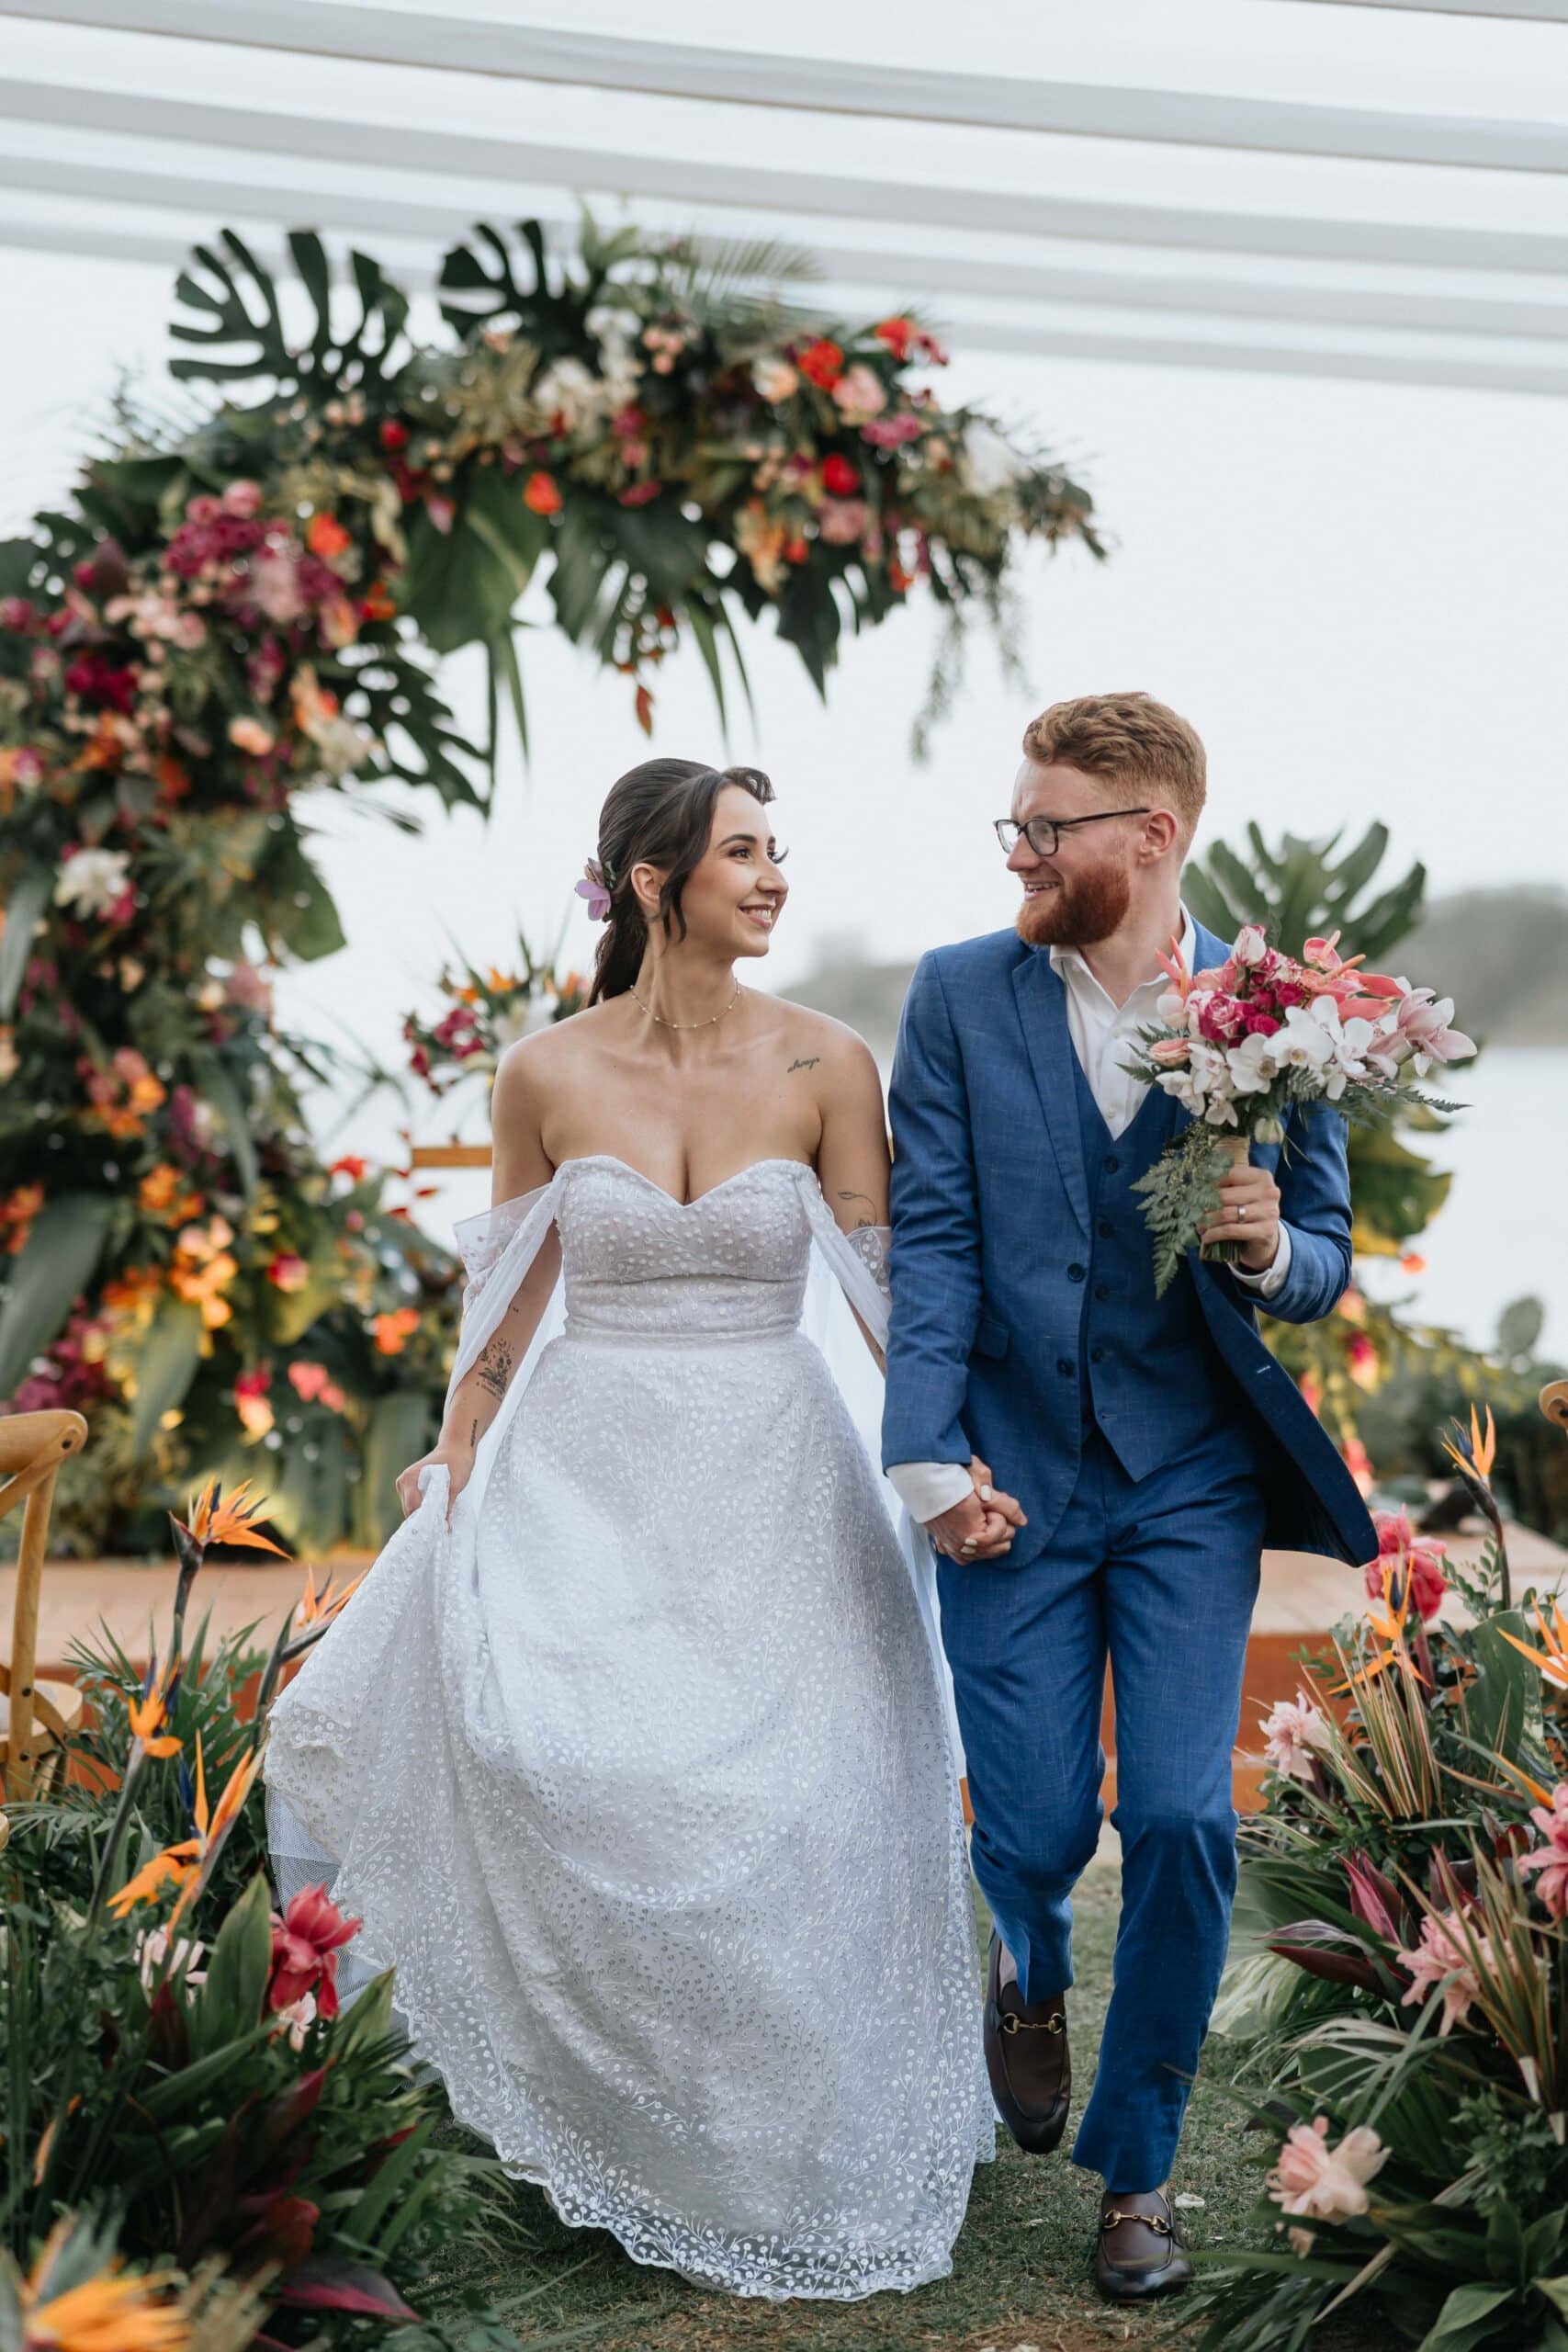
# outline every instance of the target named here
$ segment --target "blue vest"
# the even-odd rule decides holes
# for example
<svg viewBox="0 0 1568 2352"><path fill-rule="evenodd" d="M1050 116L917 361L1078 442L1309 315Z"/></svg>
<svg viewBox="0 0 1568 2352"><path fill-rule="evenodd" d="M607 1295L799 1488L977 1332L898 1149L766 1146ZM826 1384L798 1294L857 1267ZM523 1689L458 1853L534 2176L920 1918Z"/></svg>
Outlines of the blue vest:
<svg viewBox="0 0 1568 2352"><path fill-rule="evenodd" d="M1135 1481L1190 1449L1229 1431L1243 1456L1250 1448L1249 1415L1237 1411L1236 1387L1211 1336L1190 1273L1185 1264L1161 1298L1156 1298L1151 1239L1134 1183L1151 1165L1179 1124L1171 1098L1151 1087L1128 1127L1113 1139L1075 1052L1070 1053L1089 1193L1091 1241L1083 1273L1085 1302L1079 1328L1079 1388L1084 1427L1098 1426L1128 1476Z"/></svg>

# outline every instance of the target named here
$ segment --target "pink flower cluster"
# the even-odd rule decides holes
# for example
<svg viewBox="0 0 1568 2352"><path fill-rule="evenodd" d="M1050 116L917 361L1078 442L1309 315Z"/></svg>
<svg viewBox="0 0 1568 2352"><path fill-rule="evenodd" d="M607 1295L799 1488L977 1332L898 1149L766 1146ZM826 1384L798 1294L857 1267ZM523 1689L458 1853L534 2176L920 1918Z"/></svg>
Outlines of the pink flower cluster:
<svg viewBox="0 0 1568 2352"><path fill-rule="evenodd" d="M1558 1783L1547 1805L1532 1807L1530 1818L1544 1836L1545 1844L1521 1858L1517 1866L1522 1872L1540 1872L1537 1889L1547 1912L1558 1921L1568 1917L1568 1783Z"/></svg>
<svg viewBox="0 0 1568 2352"><path fill-rule="evenodd" d="M1336 2148L1328 2144L1328 2118L1319 2115L1312 2124L1301 2123L1291 2128L1275 2165L1266 2177L1270 2195L1287 2215L1332 2222L1357 2217L1368 2211L1367 2185L1382 2168L1390 2154L1371 2127L1360 2126L1346 2133Z"/></svg>
<svg viewBox="0 0 1568 2352"><path fill-rule="evenodd" d="M1147 1076L1202 1123L1219 1128L1246 1128L1262 1141L1281 1140L1283 1111L1303 1095L1338 1102L1351 1086L1375 1093L1391 1089L1407 1062L1422 1076L1432 1062L1461 1058L1475 1051L1472 1040L1449 1027L1453 1004L1404 980L1361 970L1359 958L1340 957L1337 934L1309 939L1300 961L1270 948L1260 925L1244 925L1224 964L1189 974L1177 948L1161 960L1172 984L1156 1007L1168 1033L1149 1040L1142 1052Z"/></svg>
<svg viewBox="0 0 1568 2352"><path fill-rule="evenodd" d="M1446 1544L1417 1536L1405 1510L1373 1514L1379 1539L1379 1556L1366 1564L1363 1572L1367 1596L1374 1601L1391 1600L1396 1609L1402 1605L1406 1577L1411 1599L1422 1620L1436 1618L1449 1587L1445 1572Z"/></svg>

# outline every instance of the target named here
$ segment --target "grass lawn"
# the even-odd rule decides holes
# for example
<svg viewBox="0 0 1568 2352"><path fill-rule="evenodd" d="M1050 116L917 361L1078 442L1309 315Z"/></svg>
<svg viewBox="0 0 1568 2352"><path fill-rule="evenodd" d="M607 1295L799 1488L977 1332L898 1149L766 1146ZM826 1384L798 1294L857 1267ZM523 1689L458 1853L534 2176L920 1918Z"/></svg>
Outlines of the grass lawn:
<svg viewBox="0 0 1568 2352"><path fill-rule="evenodd" d="M539 2191L519 2183L510 2191L518 2241L502 2256L442 2278L453 2312L478 2288L526 2346L581 2343L595 2352L748 2352L788 2346L792 2352L1097 2352L1125 2342L1162 2352L1178 2342L1182 2299L1147 2312L1117 2312L1100 2301L1092 2284L1091 2254L1100 2182L1070 2165L1064 2151L1043 2160L1023 2155L998 2132L998 2161L979 2170L950 2278L907 2295L886 2293L855 2304L749 2301L696 2290L669 2272L634 2265L607 2233L570 2230L553 2216ZM1183 2213L1192 2245L1235 2239L1245 2231L1258 2188L1259 2143L1242 2133L1242 2112L1219 2086L1226 2070L1224 2045L1212 2040L1190 2113L1173 2192L1203 2200ZM1110 1985L1118 1889L1116 1863L1102 1859L1090 1867L1078 1890L1075 1942L1077 1980L1069 2002L1075 2057L1074 2123L1082 2111Z"/></svg>

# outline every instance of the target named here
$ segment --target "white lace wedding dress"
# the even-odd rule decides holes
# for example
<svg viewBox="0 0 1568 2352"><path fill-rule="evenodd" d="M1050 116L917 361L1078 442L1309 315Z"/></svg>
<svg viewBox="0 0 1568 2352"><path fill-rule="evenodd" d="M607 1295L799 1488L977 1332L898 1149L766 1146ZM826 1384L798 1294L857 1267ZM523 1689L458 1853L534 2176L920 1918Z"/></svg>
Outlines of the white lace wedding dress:
<svg viewBox="0 0 1568 2352"><path fill-rule="evenodd" d="M541 2184L566 2221L610 2229L634 2257L743 2295L855 2298L945 2275L976 2161L994 2151L994 2114L983 2068L970 1882L944 1698L917 1589L844 1396L801 1318L814 1238L871 1328L886 1318L882 1285L833 1222L810 1169L766 1159L684 1206L618 1159L569 1160L547 1187L458 1227L470 1276L454 1386L499 1320L553 1220L562 1240L565 1305L515 1374L447 1529L444 1469L273 1710L265 1770L279 1871L318 1878L335 1861L334 1900L365 1920L355 1957L396 1971L394 1994L420 2055L441 2072L455 2114L491 2142L507 2169Z"/></svg>

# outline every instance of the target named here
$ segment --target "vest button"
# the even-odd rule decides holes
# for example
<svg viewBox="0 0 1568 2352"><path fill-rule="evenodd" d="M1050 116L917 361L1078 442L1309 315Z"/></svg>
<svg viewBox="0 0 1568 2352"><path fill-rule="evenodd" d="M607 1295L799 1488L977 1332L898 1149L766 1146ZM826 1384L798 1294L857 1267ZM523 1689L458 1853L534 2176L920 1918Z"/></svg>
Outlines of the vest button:
<svg viewBox="0 0 1568 2352"><path fill-rule="evenodd" d="M1075 1283L1084 1282L1087 1271L1083 1264L1075 1261L1066 1268L1068 1279Z"/></svg>
<svg viewBox="0 0 1568 2352"><path fill-rule="evenodd" d="M1105 1351L1103 1346L1097 1345L1090 1350L1090 1363L1098 1363L1102 1361Z"/></svg>
<svg viewBox="0 0 1568 2352"><path fill-rule="evenodd" d="M1111 1294L1110 1285L1105 1283L1096 1284L1095 1295L1096 1299L1102 1301L1109 1299Z"/></svg>
<svg viewBox="0 0 1568 2352"><path fill-rule="evenodd" d="M1098 1232L1100 1238L1113 1238L1115 1229L1111 1222L1101 1220L1098 1226Z"/></svg>
<svg viewBox="0 0 1568 2352"><path fill-rule="evenodd" d="M1103 1161L1103 1167L1106 1172L1116 1172L1120 1165L1119 1157L1113 1153L1106 1156Z"/></svg>
<svg viewBox="0 0 1568 2352"><path fill-rule="evenodd" d="M1066 1377L1072 1376L1075 1367L1073 1361L1065 1357L1057 1359L1057 1369L1060 1375Z"/></svg>

